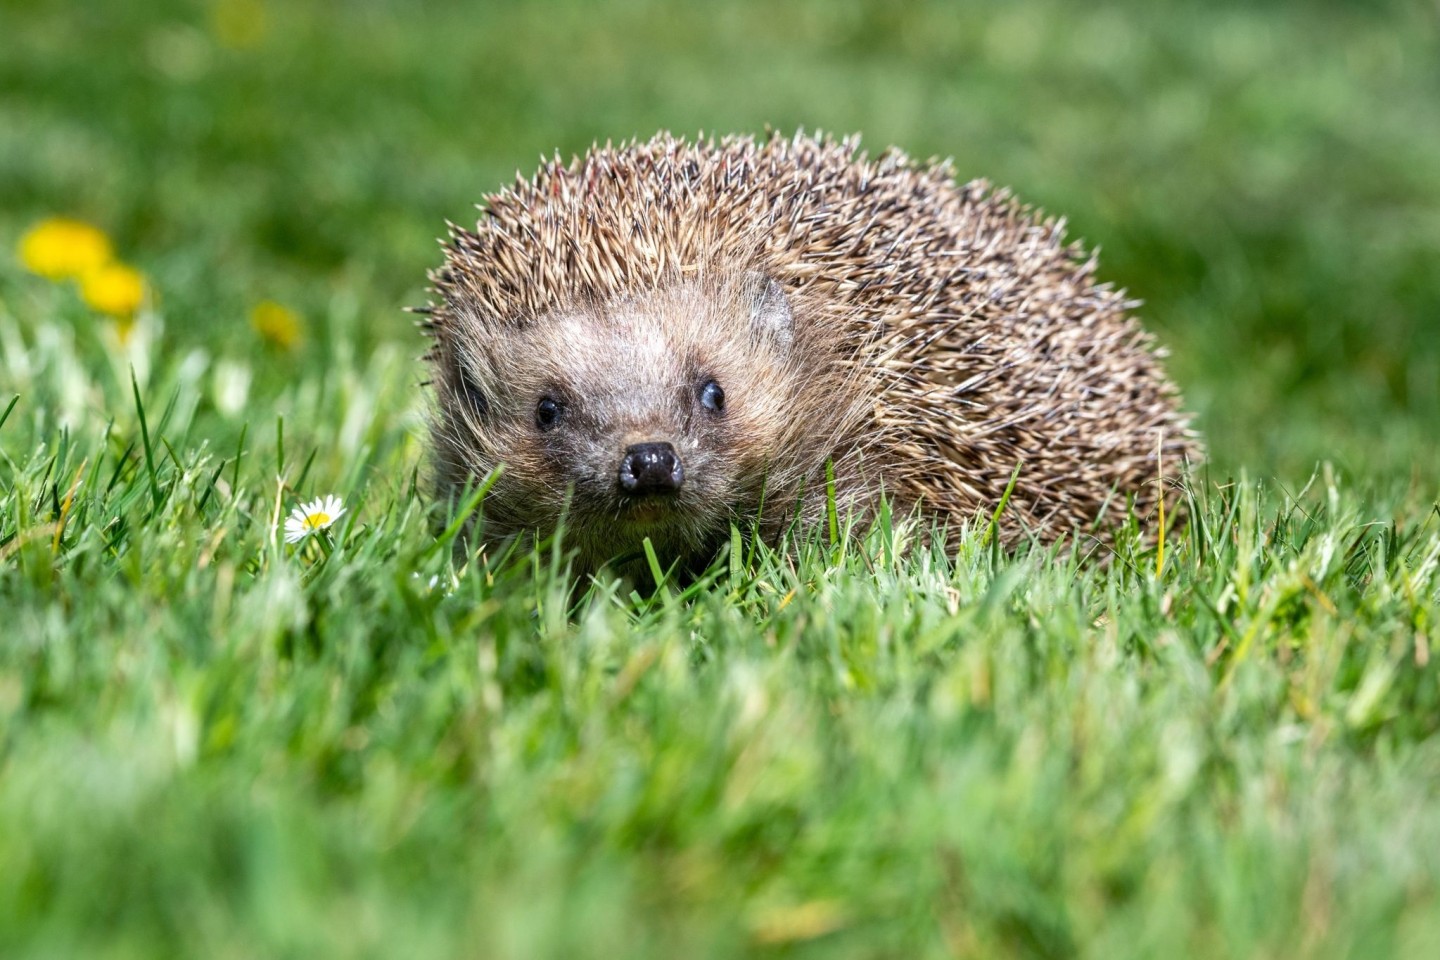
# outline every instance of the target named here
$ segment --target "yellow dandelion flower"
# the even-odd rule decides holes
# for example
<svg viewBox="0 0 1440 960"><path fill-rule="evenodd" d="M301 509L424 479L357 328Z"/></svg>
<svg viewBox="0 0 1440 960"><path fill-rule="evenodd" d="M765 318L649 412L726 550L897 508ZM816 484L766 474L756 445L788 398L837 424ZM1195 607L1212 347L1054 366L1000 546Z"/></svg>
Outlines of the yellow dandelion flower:
<svg viewBox="0 0 1440 960"><path fill-rule="evenodd" d="M103 231L88 223L70 218L54 217L40 221L23 235L18 246L18 257L27 270L53 280L80 276L87 272L96 270L110 262L113 254L110 241Z"/></svg>
<svg viewBox="0 0 1440 960"><path fill-rule="evenodd" d="M255 305L250 312L250 325L266 342L283 349L292 350L298 346L302 339L302 320L296 312L275 301L265 300Z"/></svg>
<svg viewBox="0 0 1440 960"><path fill-rule="evenodd" d="M235 50L243 50L255 48L263 42L268 32L268 13L264 0L216 0L211 10L211 24L215 37L222 46Z"/></svg>
<svg viewBox="0 0 1440 960"><path fill-rule="evenodd" d="M145 282L143 277L136 269L116 261L85 272L80 276L80 290L83 301L94 310L122 319L132 317L142 304L145 294Z"/></svg>

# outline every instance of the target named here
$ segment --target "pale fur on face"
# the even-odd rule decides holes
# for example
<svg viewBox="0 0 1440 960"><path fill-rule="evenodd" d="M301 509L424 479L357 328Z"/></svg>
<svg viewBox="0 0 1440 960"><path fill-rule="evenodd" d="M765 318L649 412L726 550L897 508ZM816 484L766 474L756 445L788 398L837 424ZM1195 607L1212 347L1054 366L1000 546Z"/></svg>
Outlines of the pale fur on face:
<svg viewBox="0 0 1440 960"><path fill-rule="evenodd" d="M568 306L524 324L500 328L473 320L449 340L451 389L443 390L437 436L454 474L477 478L504 465L485 506L486 531L551 534L564 516L566 545L579 551L581 565L592 569L612 557L638 551L647 536L664 560L702 561L728 536L731 522L746 526L767 494L781 498L807 479L797 465L824 463L814 441L833 421L814 423L834 379L819 353L804 342L810 332L779 285L756 271L741 271L682 281L651 292L600 304ZM643 443L671 443L684 466L684 483L673 495L633 498L622 493L617 474L628 446ZM700 401L711 380L724 390L723 408L714 412ZM561 411L548 428L537 422L537 407L547 398Z"/></svg>

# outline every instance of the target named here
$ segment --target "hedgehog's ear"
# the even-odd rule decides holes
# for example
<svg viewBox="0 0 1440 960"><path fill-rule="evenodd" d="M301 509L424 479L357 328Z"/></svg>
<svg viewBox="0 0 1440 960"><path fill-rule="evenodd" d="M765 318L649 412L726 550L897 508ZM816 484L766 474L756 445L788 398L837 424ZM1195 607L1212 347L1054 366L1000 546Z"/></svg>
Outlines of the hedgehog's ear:
<svg viewBox="0 0 1440 960"><path fill-rule="evenodd" d="M788 348L793 340L794 319L789 300L780 284L772 278L758 271L748 271L743 278L743 289L745 293L745 302L750 306L752 330L757 339L768 339L781 348Z"/></svg>

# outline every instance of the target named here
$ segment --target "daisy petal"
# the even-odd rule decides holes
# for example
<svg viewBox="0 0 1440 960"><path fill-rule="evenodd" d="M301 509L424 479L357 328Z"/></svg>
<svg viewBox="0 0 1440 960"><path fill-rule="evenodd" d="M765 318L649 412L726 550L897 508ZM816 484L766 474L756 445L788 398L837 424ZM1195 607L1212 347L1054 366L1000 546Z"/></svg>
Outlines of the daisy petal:
<svg viewBox="0 0 1440 960"><path fill-rule="evenodd" d="M333 495L327 495L296 507L285 522L286 541L292 543L298 542L313 533L329 528L346 512L342 499Z"/></svg>

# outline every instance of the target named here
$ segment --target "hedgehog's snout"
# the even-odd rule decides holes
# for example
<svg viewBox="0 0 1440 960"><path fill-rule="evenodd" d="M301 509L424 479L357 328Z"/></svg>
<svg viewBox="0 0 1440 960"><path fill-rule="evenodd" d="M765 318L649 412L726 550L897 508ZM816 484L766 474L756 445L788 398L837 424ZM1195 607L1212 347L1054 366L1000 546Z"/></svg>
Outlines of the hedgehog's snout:
<svg viewBox="0 0 1440 960"><path fill-rule="evenodd" d="M619 487L627 494L636 495L673 492L678 490L684 482L684 468L680 457L669 442L648 442L629 446L621 460L618 472Z"/></svg>

